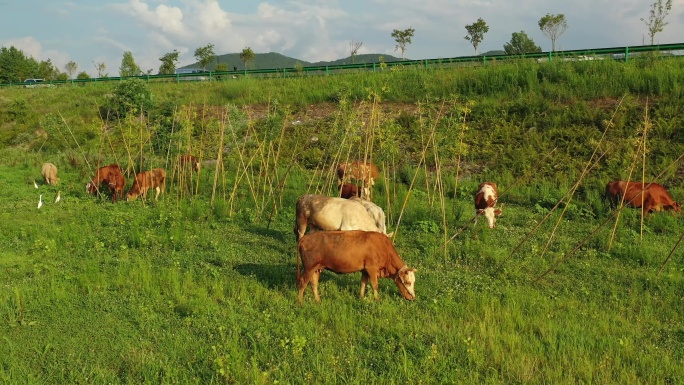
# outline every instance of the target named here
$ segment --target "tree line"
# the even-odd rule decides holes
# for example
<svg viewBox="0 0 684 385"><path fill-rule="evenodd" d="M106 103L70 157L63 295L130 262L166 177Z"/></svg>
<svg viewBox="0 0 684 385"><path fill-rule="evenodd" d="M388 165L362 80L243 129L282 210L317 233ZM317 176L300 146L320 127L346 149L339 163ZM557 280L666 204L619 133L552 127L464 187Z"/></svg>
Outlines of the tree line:
<svg viewBox="0 0 684 385"><path fill-rule="evenodd" d="M78 64L73 61L68 62L62 71L53 64L50 59L39 62L33 58L27 56L20 50L12 46L0 48L0 83L20 82L30 78L40 78L48 80L60 80L79 79L91 78L86 71L78 72ZM653 45L656 34L663 31L667 24L665 20L672 7L672 0L656 0L651 5L649 17L640 19L646 26L651 45ZM568 28L568 23L564 14L547 14L538 20L538 26L544 36L551 40L552 51L556 51L556 42ZM512 32L511 40L503 45L504 52L508 55L523 55L529 53L541 52L543 50L524 31ZM485 34L489 31L489 27L484 19L479 18L473 23L465 26L467 34L464 38L472 44L476 56ZM119 76L124 77L152 74L154 69L143 71L135 61L132 52L125 50L119 69ZM394 29L391 34L396 43L395 50L400 51L403 59L408 46L412 41L415 31L414 27L402 30ZM176 49L159 58L161 63L157 74L175 74L180 54ZM202 70L216 59L213 43L195 49L194 54ZM238 54L246 70L255 57L254 51L250 47L246 47ZM351 62L353 63L363 42L351 40L349 45ZM108 77L107 68L105 62L93 62L99 78ZM218 63L214 70L218 72L231 71L227 63ZM238 70L235 66L232 70Z"/></svg>

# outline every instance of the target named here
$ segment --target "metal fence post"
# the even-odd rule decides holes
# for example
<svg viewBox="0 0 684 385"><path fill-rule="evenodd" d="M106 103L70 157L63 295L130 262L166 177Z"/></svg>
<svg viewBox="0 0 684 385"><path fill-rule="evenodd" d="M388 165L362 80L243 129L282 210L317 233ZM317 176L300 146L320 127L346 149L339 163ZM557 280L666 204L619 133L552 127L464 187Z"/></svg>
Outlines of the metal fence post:
<svg viewBox="0 0 684 385"><path fill-rule="evenodd" d="M625 47L625 62L629 61L628 60L629 51L629 47Z"/></svg>

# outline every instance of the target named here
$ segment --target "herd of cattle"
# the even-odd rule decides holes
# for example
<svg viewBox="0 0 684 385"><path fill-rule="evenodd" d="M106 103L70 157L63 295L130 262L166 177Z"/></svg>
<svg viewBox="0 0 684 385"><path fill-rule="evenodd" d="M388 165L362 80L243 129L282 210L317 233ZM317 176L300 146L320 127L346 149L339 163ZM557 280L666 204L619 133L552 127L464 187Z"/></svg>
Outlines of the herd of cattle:
<svg viewBox="0 0 684 385"><path fill-rule="evenodd" d="M378 278L390 278L394 280L402 296L410 300L415 299L415 270L408 267L399 256L387 232L385 215L382 209L370 200L372 189L379 174L378 168L373 163L356 161L340 163L337 168L339 197L311 194L303 195L297 199L294 232L298 245L297 274L298 298L301 304L305 288L311 283L315 300L320 301L318 282L321 271L328 270L341 274L358 272L362 274L360 296L363 297L369 279L376 301L378 297ZM670 211L681 212L681 204L675 201L664 186L656 183L629 182L618 180L607 183L604 195L613 208L626 206L642 209L643 214L660 211ZM121 167L116 163L96 169L95 175L85 188L92 194L100 193L101 188L109 189L113 202L123 198L125 179ZM485 216L490 229L495 227L496 217L502 214L501 206L497 207L499 195L497 185L491 182L485 182L480 184L474 196L475 224L479 216ZM136 174L133 184L127 195L127 200L135 200L139 195L146 199L149 189L156 190L155 201L164 190L166 173L162 167ZM40 169L46 184L54 185L59 182L56 165L46 162ZM199 171L201 165L194 156L186 154L179 157L180 165L189 165L194 171ZM319 230L307 234L307 229Z"/></svg>

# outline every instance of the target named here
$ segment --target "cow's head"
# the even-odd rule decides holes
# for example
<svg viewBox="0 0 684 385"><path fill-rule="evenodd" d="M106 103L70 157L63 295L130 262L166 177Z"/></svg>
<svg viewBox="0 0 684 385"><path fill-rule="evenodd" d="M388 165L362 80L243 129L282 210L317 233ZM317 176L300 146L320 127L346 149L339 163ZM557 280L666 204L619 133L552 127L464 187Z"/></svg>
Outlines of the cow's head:
<svg viewBox="0 0 684 385"><path fill-rule="evenodd" d="M490 229L495 227L496 219L496 217L501 215L502 213L502 208L499 208L489 207L485 209L481 209L477 211L477 215L484 215L487 220Z"/></svg>
<svg viewBox="0 0 684 385"><path fill-rule="evenodd" d="M97 188L96 184L91 181L86 186L86 192L93 194L97 192Z"/></svg>
<svg viewBox="0 0 684 385"><path fill-rule="evenodd" d="M138 196L139 195L137 191L133 191L133 189L130 189L126 196L126 201L136 200Z"/></svg>
<svg viewBox="0 0 684 385"><path fill-rule="evenodd" d="M400 292L405 299L410 300L415 300L416 296L415 291L415 274L418 270L409 268L407 266L403 266L394 276L394 280Z"/></svg>

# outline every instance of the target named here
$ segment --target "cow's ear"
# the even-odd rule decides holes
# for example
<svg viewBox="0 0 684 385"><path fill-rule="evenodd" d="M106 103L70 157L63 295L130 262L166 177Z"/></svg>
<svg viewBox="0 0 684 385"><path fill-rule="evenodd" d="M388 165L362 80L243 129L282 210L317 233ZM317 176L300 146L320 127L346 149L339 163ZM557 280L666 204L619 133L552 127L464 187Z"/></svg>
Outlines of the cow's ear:
<svg viewBox="0 0 684 385"><path fill-rule="evenodd" d="M414 268L410 268L406 271L410 272L414 272L415 274L418 270Z"/></svg>
<svg viewBox="0 0 684 385"><path fill-rule="evenodd" d="M500 209L496 209L494 212L496 216L498 216L502 215L502 210Z"/></svg>

